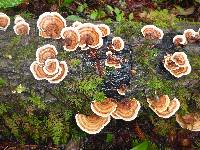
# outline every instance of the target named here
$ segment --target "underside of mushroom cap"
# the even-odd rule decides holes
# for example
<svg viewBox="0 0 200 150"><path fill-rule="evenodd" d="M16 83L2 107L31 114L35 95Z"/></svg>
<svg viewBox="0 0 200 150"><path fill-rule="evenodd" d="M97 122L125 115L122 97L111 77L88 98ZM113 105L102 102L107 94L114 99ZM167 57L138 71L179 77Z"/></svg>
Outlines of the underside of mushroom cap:
<svg viewBox="0 0 200 150"><path fill-rule="evenodd" d="M81 128L80 129L84 131L89 134L96 134L100 132L110 121L110 116L108 117L101 117L96 115L92 115L88 116L81 114L76 114L75 118L76 120L77 125Z"/></svg>
<svg viewBox="0 0 200 150"><path fill-rule="evenodd" d="M117 106L117 104L112 100L114 99L108 98L107 98L102 102L93 101L91 104L91 108L94 113L99 116L103 117L107 117L111 115L111 113L115 111Z"/></svg>
<svg viewBox="0 0 200 150"><path fill-rule="evenodd" d="M159 112L155 110L153 110L158 116L164 118L168 118L174 115L176 112L180 107L180 103L178 99L174 98L171 102L170 100L170 103L166 110L162 112Z"/></svg>
<svg viewBox="0 0 200 150"><path fill-rule="evenodd" d="M15 33L18 35L29 35L29 33L30 29L29 24L24 21L21 21L16 24L15 25L13 28Z"/></svg>
<svg viewBox="0 0 200 150"><path fill-rule="evenodd" d="M100 30L96 25L90 23L86 23L79 25L77 28L80 35L80 40L79 47L80 45L81 49L86 50L88 46L89 47L94 48L98 48L103 45L102 44L103 39L102 38L102 34Z"/></svg>
<svg viewBox="0 0 200 150"><path fill-rule="evenodd" d="M108 25L104 24L99 24L98 27L100 29L102 33L102 37L106 37L106 36L110 35L110 29Z"/></svg>
<svg viewBox="0 0 200 150"><path fill-rule="evenodd" d="M61 61L59 65L60 65L59 69L59 73L58 73L56 77L55 75L55 77L48 80L50 83L59 83L60 82L67 76L68 72L68 66L65 61Z"/></svg>
<svg viewBox="0 0 200 150"><path fill-rule="evenodd" d="M196 113L189 113L191 114L187 114L183 116L177 114L176 116L176 120L181 127L192 131L200 131L200 114Z"/></svg>
<svg viewBox="0 0 200 150"><path fill-rule="evenodd" d="M112 48L116 51L121 51L124 47L124 41L120 38L122 37L114 37L112 40Z"/></svg>
<svg viewBox="0 0 200 150"><path fill-rule="evenodd" d="M37 26L39 30L39 36L41 36L45 38L61 39L59 38L61 38L60 34L62 29L66 27L66 21L59 13L55 12L47 12L43 13L43 14L39 16L39 18L37 22Z"/></svg>
<svg viewBox="0 0 200 150"><path fill-rule="evenodd" d="M119 102L117 102L117 107L115 111L111 114L112 117L116 119L121 119L125 121L131 121L135 119L136 118L141 107L140 102L135 99L134 98L130 100L126 100Z"/></svg>
<svg viewBox="0 0 200 150"><path fill-rule="evenodd" d="M142 33L145 38L151 40L158 39L162 39L164 35L163 31L157 27L153 25L148 25L144 26L141 30Z"/></svg>
<svg viewBox="0 0 200 150"><path fill-rule="evenodd" d="M54 45L46 44L48 45L45 45L37 49L36 54L36 59L38 62L43 63L48 59L55 59L57 54L58 54L58 53Z"/></svg>
<svg viewBox="0 0 200 150"><path fill-rule="evenodd" d="M64 46L63 46L66 51L72 51L76 50L79 44L80 38L80 36L77 29L72 27L65 27L67 28L63 28L61 32L61 36L64 40Z"/></svg>
<svg viewBox="0 0 200 150"><path fill-rule="evenodd" d="M155 110L159 112L163 112L163 111L167 110L168 107L170 103L170 99L169 99L168 95L163 95L158 98L160 99L147 99L148 104L149 102L149 107L153 110Z"/></svg>
<svg viewBox="0 0 200 150"><path fill-rule="evenodd" d="M5 14L0 12L0 30L6 31L5 30L7 29L10 24L10 18Z"/></svg>

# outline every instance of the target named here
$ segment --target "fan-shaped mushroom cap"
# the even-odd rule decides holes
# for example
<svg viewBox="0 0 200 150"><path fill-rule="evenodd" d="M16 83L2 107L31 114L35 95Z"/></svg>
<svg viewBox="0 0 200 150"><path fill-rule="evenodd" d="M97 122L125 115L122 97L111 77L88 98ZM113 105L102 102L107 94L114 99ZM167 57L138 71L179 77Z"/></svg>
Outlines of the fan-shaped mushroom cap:
<svg viewBox="0 0 200 150"><path fill-rule="evenodd" d="M63 29L62 29L61 33L61 37L65 40L64 45L65 46L63 46L66 51L72 51L76 50L76 49L78 46L78 44L80 40L80 36L77 29L72 27L67 27Z"/></svg>
<svg viewBox="0 0 200 150"><path fill-rule="evenodd" d="M117 107L115 111L111 114L112 117L116 119L122 119L126 121L131 121L135 119L136 118L141 107L139 101L138 101L135 99L130 99L132 100L117 102Z"/></svg>
<svg viewBox="0 0 200 150"><path fill-rule="evenodd" d="M24 17L23 19L20 15L16 15L15 17L14 24L16 24L22 21L24 21L25 23Z"/></svg>
<svg viewBox="0 0 200 150"><path fill-rule="evenodd" d="M36 61L35 61L31 64L30 68L30 72L31 71L35 79L38 80L46 79L47 74L45 73L43 69L44 65L44 64L39 63Z"/></svg>
<svg viewBox="0 0 200 150"><path fill-rule="evenodd" d="M15 25L13 28L15 33L18 35L28 35L30 30L29 24L24 21L21 21L16 24Z"/></svg>
<svg viewBox="0 0 200 150"><path fill-rule="evenodd" d="M181 67L186 66L189 64L187 57L187 55L183 52L175 52L171 57L173 62L174 62L179 66Z"/></svg>
<svg viewBox="0 0 200 150"><path fill-rule="evenodd" d="M58 53L54 45L46 44L48 45L45 45L37 49L36 54L36 59L38 62L43 63L48 59L55 59L57 54L58 54Z"/></svg>
<svg viewBox="0 0 200 150"><path fill-rule="evenodd" d="M54 74L58 73L59 67L59 61L56 59L47 59L45 62L45 64L43 68L43 70L46 74L50 75L54 75Z"/></svg>
<svg viewBox="0 0 200 150"><path fill-rule="evenodd" d="M173 75L178 78L183 76L184 75L188 75L191 71L191 67L187 58L187 55L183 52L176 52L172 55L168 55L164 57L164 67Z"/></svg>
<svg viewBox="0 0 200 150"><path fill-rule="evenodd" d="M61 61L60 64L59 71L58 69L59 73L57 75L47 81L51 82L49 83L59 83L60 82L67 76L68 72L68 67L65 61Z"/></svg>
<svg viewBox="0 0 200 150"><path fill-rule="evenodd" d="M124 41L119 37L114 37L112 40L112 48L116 51L121 51L124 47Z"/></svg>
<svg viewBox="0 0 200 150"><path fill-rule="evenodd" d="M102 40L102 34L100 30L96 25L89 23L86 23L79 25L77 28L80 35L80 41L79 46L80 46L82 50L88 49L88 47L95 48L100 48L98 47L102 45L103 38Z"/></svg>
<svg viewBox="0 0 200 150"><path fill-rule="evenodd" d="M92 115L88 116L81 114L76 114L75 118L76 120L77 125L81 128L80 129L84 131L89 134L96 134L100 132L110 121L110 116L108 117L101 117L96 115Z"/></svg>
<svg viewBox="0 0 200 150"><path fill-rule="evenodd" d="M99 24L98 27L100 29L102 33L102 37L106 37L106 36L110 35L110 29L108 25L104 24Z"/></svg>
<svg viewBox="0 0 200 150"><path fill-rule="evenodd" d="M196 32L192 29L189 29L185 30L183 35L185 36L188 42L188 43L192 43L197 41L198 37L198 33Z"/></svg>
<svg viewBox="0 0 200 150"><path fill-rule="evenodd" d="M75 21L72 25L72 27L79 27L77 26L82 25L82 23L78 21Z"/></svg>
<svg viewBox="0 0 200 150"><path fill-rule="evenodd" d="M173 38L173 42L176 46L185 45L187 44L187 40L185 36L186 35L177 35Z"/></svg>
<svg viewBox="0 0 200 150"><path fill-rule="evenodd" d="M99 116L103 117L107 117L111 115L111 113L115 111L117 106L117 104L112 100L114 99L108 98L107 98L102 102L93 101L91 104L91 108L94 113Z"/></svg>
<svg viewBox="0 0 200 150"><path fill-rule="evenodd" d="M10 18L5 14L0 12L0 30L1 30L5 31L10 24Z"/></svg>
<svg viewBox="0 0 200 150"><path fill-rule="evenodd" d="M166 110L165 111L159 112L153 109L154 112L160 117L164 118L168 118L174 115L179 108L180 107L180 103L178 99L174 98L170 103Z"/></svg>
<svg viewBox="0 0 200 150"><path fill-rule="evenodd" d="M190 113L192 114L188 114L184 116L181 116L177 114L176 116L176 120L182 128L185 128L192 131L200 131L200 114L194 113Z"/></svg>
<svg viewBox="0 0 200 150"><path fill-rule="evenodd" d="M106 51L107 59L105 61L105 66L112 67L114 67L116 69L121 68L121 63L120 65L121 60L115 56L111 54L113 53L109 51L107 53Z"/></svg>
<svg viewBox="0 0 200 150"><path fill-rule="evenodd" d="M66 26L66 21L59 13L55 12L47 12L43 13L43 14L39 16L39 18L37 22L37 26L39 30L39 36L41 36L45 38L61 39L59 38L61 38L60 34L62 29Z"/></svg>
<svg viewBox="0 0 200 150"><path fill-rule="evenodd" d="M141 30L142 33L145 38L148 39L152 40L157 39L162 39L164 35L163 31L157 27L153 25L145 25Z"/></svg>
<svg viewBox="0 0 200 150"><path fill-rule="evenodd" d="M191 71L191 66L189 65L187 66L177 68L179 69L171 70L170 72L171 74L178 78L183 76L184 75L188 75Z"/></svg>
<svg viewBox="0 0 200 150"><path fill-rule="evenodd" d="M126 91L127 89L125 84L122 84L117 90L118 94L123 95L127 94L126 93Z"/></svg>
<svg viewBox="0 0 200 150"><path fill-rule="evenodd" d="M152 99L147 99L148 104L149 102L149 107L153 110L155 110L159 112L163 112L163 111L167 110L168 107L170 103L170 99L169 99L168 95L163 95L161 96L160 96L158 100L156 99L150 100Z"/></svg>

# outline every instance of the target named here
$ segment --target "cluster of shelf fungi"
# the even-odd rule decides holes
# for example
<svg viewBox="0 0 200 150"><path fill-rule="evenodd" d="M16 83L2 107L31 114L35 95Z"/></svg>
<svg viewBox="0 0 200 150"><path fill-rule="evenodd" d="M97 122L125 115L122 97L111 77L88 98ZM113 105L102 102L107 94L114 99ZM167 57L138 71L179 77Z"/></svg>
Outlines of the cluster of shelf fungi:
<svg viewBox="0 0 200 150"><path fill-rule="evenodd" d="M88 50L94 53L94 58L97 50L104 45L103 39L110 35L110 28L104 24L99 24L97 25L89 23L74 22L71 27L67 27L65 19L57 12L46 12L39 16L37 23L37 27L39 31L39 36L44 38L63 39L63 48L65 51L72 52L78 49L78 48L84 51ZM141 107L140 102L134 98L130 99L131 100L118 101L111 98L106 98L103 102L93 101L91 103L91 110L95 113L88 116L79 113L74 116L77 124L81 129L89 134L97 134L110 122L111 118L117 119L121 119L125 121L133 121L137 116ZM55 55L59 54L54 45L47 44L37 49L36 54L36 60L31 64L30 69L33 75L36 80L44 80L44 79L53 84L59 83L67 76L69 68L66 62L57 60ZM186 54L183 52L174 52L176 53L166 55L163 59L163 65L171 74L177 78L187 75L192 71L192 69ZM178 99L176 98L171 99L168 95L162 95L154 99L147 99L149 106L159 117L168 118L174 115L181 105ZM104 66L113 67L116 69L121 69L121 60L114 55L113 52L123 51L124 46L124 41L119 37L114 37L111 42L106 53L107 58L105 62ZM176 114L176 120L182 128L188 129L192 131L200 131L200 115L196 113L183 116ZM176 35L173 39L174 46L181 46L192 43L199 42L200 40L200 28L197 32L192 29L188 29L184 31L183 35ZM164 35L164 31L153 25L146 25L140 30L145 39L152 40L161 40ZM29 35L30 28L28 23L21 16L17 15L15 18L13 30L18 35L24 36L25 35ZM0 13L0 30L6 31L10 24L10 19L5 13ZM118 93L121 95L125 95L124 90L117 89ZM98 73L102 76L103 72L99 69Z"/></svg>

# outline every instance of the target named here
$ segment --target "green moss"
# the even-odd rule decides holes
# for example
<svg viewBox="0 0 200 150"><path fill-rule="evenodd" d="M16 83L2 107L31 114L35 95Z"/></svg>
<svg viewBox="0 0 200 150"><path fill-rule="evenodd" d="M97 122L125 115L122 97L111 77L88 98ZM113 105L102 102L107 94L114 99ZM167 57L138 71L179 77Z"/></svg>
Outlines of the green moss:
<svg viewBox="0 0 200 150"><path fill-rule="evenodd" d="M69 63L72 67L72 68L76 68L81 64L81 60L79 59L73 58L75 59L71 59Z"/></svg>
<svg viewBox="0 0 200 150"><path fill-rule="evenodd" d="M32 94L28 99L34 106L40 109L45 109L45 107L46 107L44 102L43 102L41 98L34 93L32 93Z"/></svg>
<svg viewBox="0 0 200 150"><path fill-rule="evenodd" d="M150 12L149 15L150 22L155 25L161 28L167 29L172 28L177 28L176 24L178 21L179 20L175 17L176 16L172 14L166 9L162 9L164 10L155 10Z"/></svg>
<svg viewBox="0 0 200 150"><path fill-rule="evenodd" d="M0 77L0 89L2 87L6 84L6 80Z"/></svg>
<svg viewBox="0 0 200 150"><path fill-rule="evenodd" d="M140 30L142 26L142 24L138 22L128 21L123 21L125 22L121 22L116 25L114 30L114 34L117 36L123 36L127 38L133 38L131 37L136 36L140 35L141 31L140 33Z"/></svg>

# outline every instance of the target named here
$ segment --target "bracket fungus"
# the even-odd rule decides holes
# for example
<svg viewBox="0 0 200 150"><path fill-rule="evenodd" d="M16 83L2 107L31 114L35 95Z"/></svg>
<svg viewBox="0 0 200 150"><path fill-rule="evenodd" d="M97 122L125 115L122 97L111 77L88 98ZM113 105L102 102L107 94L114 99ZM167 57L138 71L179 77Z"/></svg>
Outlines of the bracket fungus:
<svg viewBox="0 0 200 150"><path fill-rule="evenodd" d="M192 29L186 29L183 34L186 38L188 43L193 43L197 41L199 37L199 36L198 32L196 32Z"/></svg>
<svg viewBox="0 0 200 150"><path fill-rule="evenodd" d="M114 119L121 119L125 121L131 121L135 119L136 118L141 107L140 102L135 99L134 98L130 100L126 100L119 102L115 103L117 104L117 108L116 109L111 115Z"/></svg>
<svg viewBox="0 0 200 150"><path fill-rule="evenodd" d="M74 28L80 26L78 25L82 25L82 23L78 21L76 21L72 24L72 28L73 26Z"/></svg>
<svg viewBox="0 0 200 150"><path fill-rule="evenodd" d="M0 13L0 30L6 31L6 30L10 24L10 18L5 14L1 12Z"/></svg>
<svg viewBox="0 0 200 150"><path fill-rule="evenodd" d="M124 42L121 37L114 37L112 40L112 48L116 51L121 51L124 47Z"/></svg>
<svg viewBox="0 0 200 150"><path fill-rule="evenodd" d="M186 35L177 35L173 38L173 42L175 46L187 45L185 44L187 44L187 40L185 36Z"/></svg>
<svg viewBox="0 0 200 150"><path fill-rule="evenodd" d="M162 39L164 35L163 31L159 28L154 25L145 25L141 30L142 34L146 39L153 40Z"/></svg>
<svg viewBox="0 0 200 150"><path fill-rule="evenodd" d="M91 102L91 108L94 113L99 116L103 117L107 117L111 115L111 113L112 113L116 110L117 104L113 101L114 100L110 98L106 98L103 102L99 102L95 101Z"/></svg>
<svg viewBox="0 0 200 150"><path fill-rule="evenodd" d="M178 99L175 98L172 100L169 99L168 95L163 95L158 98L160 99L147 99L148 104L149 102L149 107L160 117L164 118L168 118L174 115L179 108L180 107L180 103Z"/></svg>
<svg viewBox="0 0 200 150"><path fill-rule="evenodd" d="M106 36L110 35L110 30L109 26L108 26L105 24L100 24L98 25L97 25L99 29L100 29L102 33L102 37L106 37Z"/></svg>
<svg viewBox="0 0 200 150"><path fill-rule="evenodd" d="M66 27L66 21L59 13L55 12L47 12L43 13L43 14L39 16L39 18L37 22L37 26L39 30L39 36L44 37L42 38L47 38L60 39L61 37L61 33L62 29Z"/></svg>
<svg viewBox="0 0 200 150"><path fill-rule="evenodd" d="M124 84L120 85L120 86L117 90L118 94L123 95L125 95L127 90L127 88L125 84Z"/></svg>
<svg viewBox="0 0 200 150"><path fill-rule="evenodd" d="M58 83L62 81L66 76L68 72L68 67L65 61L60 61L60 62L56 59L57 51L53 45L48 44L46 45L41 47L37 49L36 54L36 61L35 61L31 64L30 69L35 79L40 80L46 79L48 82L53 83Z"/></svg>
<svg viewBox="0 0 200 150"><path fill-rule="evenodd" d="M64 39L64 47L63 45L64 50L69 51L75 51L79 45L80 37L80 36L77 29L73 27L66 27L62 29L61 34L62 39Z"/></svg>
<svg viewBox="0 0 200 150"><path fill-rule="evenodd" d="M26 22L25 21L20 15L17 15L14 22L15 24L13 28L15 33L18 35L29 35L30 27L28 23Z"/></svg>
<svg viewBox="0 0 200 150"><path fill-rule="evenodd" d="M121 59L116 57L114 54L113 56L111 51L107 51L109 52L106 52L107 58L105 61L105 66L112 67L114 67L116 69L121 68L121 64L119 63L121 63Z"/></svg>
<svg viewBox="0 0 200 150"><path fill-rule="evenodd" d="M196 113L192 113L182 116L178 114L176 116L176 120L181 127L192 131L200 131L200 114Z"/></svg>
<svg viewBox="0 0 200 150"><path fill-rule="evenodd" d="M173 55L167 54L168 55L164 57L164 66L166 69L167 70L174 76L178 78L183 76L184 75L188 75L191 71L191 66L187 58L187 55L183 52L175 52Z"/></svg>
<svg viewBox="0 0 200 150"><path fill-rule="evenodd" d="M82 50L86 50L90 48L100 48L103 44L102 34L100 29L95 25L90 23L86 23L79 25L76 27L80 35L80 37L79 48L80 46Z"/></svg>
<svg viewBox="0 0 200 150"><path fill-rule="evenodd" d="M96 116L98 115L92 115L88 116L81 114L77 114L76 113L75 118L77 124L80 128L82 130L89 134L96 134L100 132L110 121L110 116L106 117Z"/></svg>

